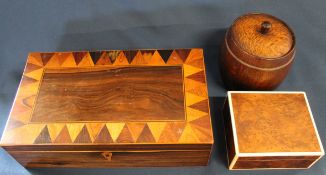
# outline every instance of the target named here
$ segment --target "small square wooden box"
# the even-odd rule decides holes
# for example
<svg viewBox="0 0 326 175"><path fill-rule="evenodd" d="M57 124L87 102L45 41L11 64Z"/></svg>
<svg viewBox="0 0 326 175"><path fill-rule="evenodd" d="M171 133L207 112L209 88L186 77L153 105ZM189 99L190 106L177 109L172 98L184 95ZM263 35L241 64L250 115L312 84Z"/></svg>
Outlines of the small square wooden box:
<svg viewBox="0 0 326 175"><path fill-rule="evenodd" d="M30 53L27 62L7 124L1 140L1 146L22 165L29 167L131 167L154 166L206 166L209 159L213 141L209 109L205 70L202 49L177 49L175 50L140 50L122 51L116 50L92 52L66 52L44 53Z"/></svg>
<svg viewBox="0 0 326 175"><path fill-rule="evenodd" d="M223 110L229 165L229 169L233 170L242 169L248 169L309 168L319 159L324 155L324 152L305 93L303 92L251 92L229 91Z"/></svg>

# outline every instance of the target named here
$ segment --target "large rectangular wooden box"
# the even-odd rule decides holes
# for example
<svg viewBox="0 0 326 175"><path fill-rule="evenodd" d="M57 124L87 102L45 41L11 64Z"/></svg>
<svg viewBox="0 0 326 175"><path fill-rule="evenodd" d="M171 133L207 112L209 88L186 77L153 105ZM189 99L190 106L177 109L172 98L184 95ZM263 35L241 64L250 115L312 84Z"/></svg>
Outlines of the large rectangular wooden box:
<svg viewBox="0 0 326 175"><path fill-rule="evenodd" d="M229 165L229 169L233 170L246 169L264 169L309 168L323 156L324 152L308 102L305 92L261 92L249 91L245 92L237 91L229 91L228 96L225 102L223 111L227 144L228 159Z"/></svg>
<svg viewBox="0 0 326 175"><path fill-rule="evenodd" d="M118 50L91 52L30 53L8 121L1 139L1 146L13 157L24 166L31 167L131 167L154 166L200 166L207 165L213 142L206 81L205 69L202 49L178 49L174 50Z"/></svg>

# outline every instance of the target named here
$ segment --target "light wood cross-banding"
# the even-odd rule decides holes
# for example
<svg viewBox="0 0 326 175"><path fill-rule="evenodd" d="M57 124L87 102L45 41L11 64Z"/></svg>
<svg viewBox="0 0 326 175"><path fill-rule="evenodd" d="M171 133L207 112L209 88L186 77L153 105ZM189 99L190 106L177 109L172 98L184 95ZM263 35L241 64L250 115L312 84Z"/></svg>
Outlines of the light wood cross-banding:
<svg viewBox="0 0 326 175"><path fill-rule="evenodd" d="M43 166L50 167L55 166L70 167L87 166L92 167L97 165L101 167L122 166L176 166L203 165L207 164L213 141L209 109L205 70L202 49L191 49L155 50L117 50L86 52L61 52L41 53L37 52L29 54L25 68L9 118L1 140L1 146L6 150L23 165L33 167ZM88 162L76 162L78 156L91 158ZM146 160L141 163L133 163L123 157L130 155L131 160ZM154 162L161 156L163 161L160 165ZM110 155L111 163L107 163L108 158L102 155ZM152 156L146 153L155 151ZM194 159L188 159L184 156L194 157ZM42 151L51 151L48 154ZM137 152L131 155L130 151ZM72 152L66 154L62 151Z"/></svg>

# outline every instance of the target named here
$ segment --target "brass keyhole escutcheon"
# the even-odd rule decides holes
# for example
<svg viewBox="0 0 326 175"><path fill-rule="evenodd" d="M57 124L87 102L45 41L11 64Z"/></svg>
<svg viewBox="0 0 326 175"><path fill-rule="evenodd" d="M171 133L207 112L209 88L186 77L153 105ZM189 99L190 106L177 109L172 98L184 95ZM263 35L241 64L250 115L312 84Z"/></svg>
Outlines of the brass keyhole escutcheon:
<svg viewBox="0 0 326 175"><path fill-rule="evenodd" d="M111 161L112 159L112 153L110 152L103 152L102 155L106 160Z"/></svg>

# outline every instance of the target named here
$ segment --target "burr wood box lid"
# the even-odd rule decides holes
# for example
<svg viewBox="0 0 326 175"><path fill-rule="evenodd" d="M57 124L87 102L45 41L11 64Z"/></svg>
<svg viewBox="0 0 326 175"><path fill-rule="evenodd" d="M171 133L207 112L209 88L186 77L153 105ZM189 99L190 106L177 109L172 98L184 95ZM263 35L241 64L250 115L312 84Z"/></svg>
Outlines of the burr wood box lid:
<svg viewBox="0 0 326 175"><path fill-rule="evenodd" d="M227 143L229 169L254 169L277 168L308 168L324 155L324 152L306 95L304 92L273 92L249 91L245 92L239 91L229 91L223 110Z"/></svg>
<svg viewBox="0 0 326 175"><path fill-rule="evenodd" d="M176 166L207 165L213 141L208 100L203 49L193 49L155 50L116 50L89 52L73 52L29 53L25 68L7 124L1 140L1 146L22 164L26 166L146 166ZM80 156L90 160L84 162L76 161ZM130 161L125 158L129 156L121 153L132 152ZM33 151L34 157L21 153ZM153 163L162 156L161 163ZM72 153L65 155L64 151ZM129 161L137 162L138 160L143 162L133 163ZM105 160L110 159L110 164ZM43 152L48 151L52 153Z"/></svg>

